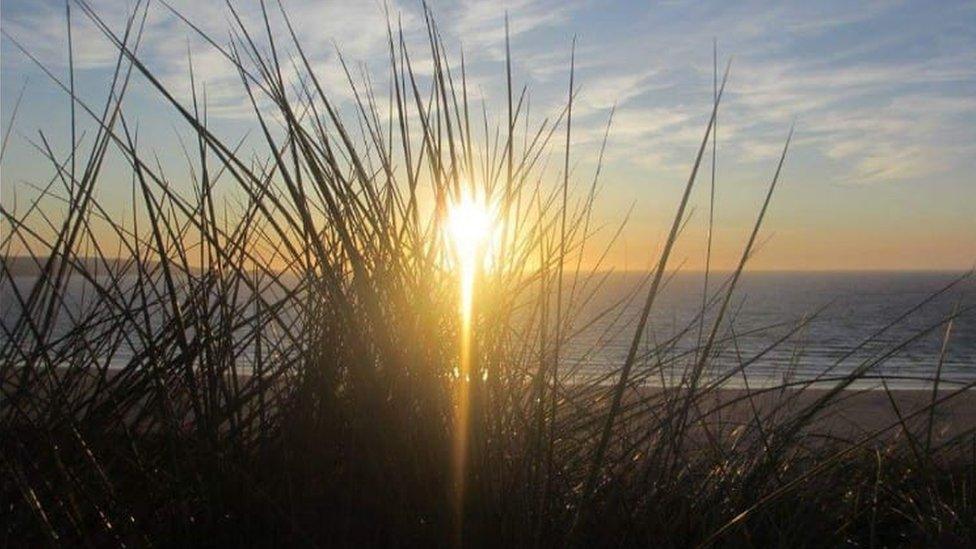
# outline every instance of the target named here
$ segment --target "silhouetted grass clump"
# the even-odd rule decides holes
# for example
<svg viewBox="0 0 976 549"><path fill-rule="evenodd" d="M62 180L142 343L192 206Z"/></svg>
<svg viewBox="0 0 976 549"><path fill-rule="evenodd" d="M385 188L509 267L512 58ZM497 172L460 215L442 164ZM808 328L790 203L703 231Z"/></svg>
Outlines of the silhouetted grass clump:
<svg viewBox="0 0 976 549"><path fill-rule="evenodd" d="M606 279L599 263L585 270L581 258L595 256L591 212L599 190L599 170L581 186L570 177L574 79L570 61L566 104L539 123L528 119L527 91L515 92L509 61L505 115L497 125L470 99L465 62L455 62L426 8L427 70L419 75L398 25L389 24L388 90L346 71L354 111L343 113L297 40L286 11L262 5L263 22L252 29L229 7L235 26L227 43L203 36L235 67L252 108L258 154L219 137L208 126L205 98L190 72L192 96L182 101L139 58L147 4L138 2L123 32L116 34L85 1L69 4L117 46L118 58L104 105L87 104L75 92L73 79L46 72L72 101L71 136L84 123L92 126L66 156L53 149L43 135L32 143L51 164L51 178L28 205L2 204L4 309L0 414L0 539L3 545L346 545L694 545L820 546L958 545L976 543L976 442L971 425L950 437L933 435L933 410L972 387L944 381L922 408L903 411L889 391L897 422L841 436L815 427L855 380L877 375L877 366L917 338L941 331L947 342L958 310L846 374L823 378L829 390L812 391L810 381L729 392L721 389L810 322L800 321L769 347L716 375L712 363L719 350L737 346L730 303L754 246L787 154L788 138L736 270L703 291L701 313L667 340L646 343L647 320L674 267L669 264L709 142L728 74L716 79L715 104L654 272L624 300L598 314L611 318L632 302L641 305L627 359L602 375L585 375L567 355L567 344L593 320L581 314ZM459 365L458 277L444 225L448 209L463 196L477 196L493 205L499 229L476 281L471 364ZM134 80L149 83L191 135L181 146L189 168L189 181L174 181L139 143L139 129L122 101ZM133 208L126 217L107 210L97 193L110 155L124 163ZM651 386L675 368L683 374L665 389ZM913 308L864 342L863 347L914 312Z"/></svg>

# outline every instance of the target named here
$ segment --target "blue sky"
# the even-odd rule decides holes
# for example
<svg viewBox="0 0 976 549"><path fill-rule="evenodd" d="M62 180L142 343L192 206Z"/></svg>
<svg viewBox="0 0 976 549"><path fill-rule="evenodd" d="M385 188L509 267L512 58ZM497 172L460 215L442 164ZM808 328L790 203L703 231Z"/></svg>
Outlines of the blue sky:
<svg viewBox="0 0 976 549"><path fill-rule="evenodd" d="M611 106L616 104L599 213L609 225L633 206L635 213L613 262L634 269L648 263L673 211L707 118L712 94L712 43L717 40L721 64L733 55L732 72L719 123L717 241L731 262L754 215L791 122L796 120L797 135L767 228L769 239L755 263L761 268L968 268L976 259L976 2L619 2L524 0L512 2L431 2L447 44L464 49L474 88L498 114L504 113L504 12L510 12L516 84L530 86L532 111L549 114L565 100L571 39L578 35L577 74L580 91L574 122L579 174L590 169ZM191 50L198 77L206 82L211 120L228 136L245 131L249 114L235 70L157 3L152 5L141 55L179 96L188 99L187 48ZM382 83L385 60L385 17L380 2L288 1L287 5L302 41L336 95L349 98L332 49L336 44L348 59L362 63ZM4 38L2 44L2 120L5 128L21 87L26 90L3 167L3 201L12 201L20 181L39 181L45 172L26 140L42 129L55 141L66 142L67 105L63 96ZM2 27L56 72L65 73L64 4L59 1L4 0ZM114 60L112 47L76 12L74 30L79 87L85 97L101 98ZM174 152L172 112L150 90L136 88L127 105L128 114L152 130L148 139L166 155ZM228 13L222 2L173 2L186 16L218 37L227 37ZM389 4L402 20L413 50L424 50L419 2L403 1ZM91 0L91 5L118 29L132 3L124 0ZM690 224L684 252L692 268L701 256L702 214ZM238 1L245 18L257 15L255 3ZM701 212L703 194L693 197Z"/></svg>

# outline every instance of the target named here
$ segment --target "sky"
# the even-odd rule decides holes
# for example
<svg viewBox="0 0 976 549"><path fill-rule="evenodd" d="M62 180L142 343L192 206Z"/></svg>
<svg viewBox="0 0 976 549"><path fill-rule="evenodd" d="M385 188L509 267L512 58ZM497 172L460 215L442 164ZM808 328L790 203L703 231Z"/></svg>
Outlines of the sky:
<svg viewBox="0 0 976 549"><path fill-rule="evenodd" d="M732 57L731 75L719 114L713 266L733 267L760 206L792 122L796 133L761 236L762 247L750 264L757 269L788 270L908 269L950 270L971 268L976 256L976 2L867 1L863 2L606 2L593 0L437 1L429 2L448 46L465 52L471 85L497 115L504 115L504 16L509 13L515 85L531 89L531 111L541 117L566 103L571 43L576 36L576 81L579 87L573 122L574 179L590 179L610 110L615 107L595 217L606 235L629 213L628 223L605 264L620 270L650 266L671 222L707 123L713 95L713 43L717 45L720 66ZM0 44L0 120L6 130L19 94L23 95L3 160L0 197L6 207L31 195L24 182L40 183L51 170L29 143L41 134L63 149L69 141L66 97L5 36ZM158 2L151 5L140 56L183 101L189 101L188 50L198 79L205 83L211 124L224 136L241 135L252 119L235 70ZM385 4L375 1L292 0L285 3L301 40L330 91L349 101L334 49L382 82L387 54ZM0 13L1 28L57 74L67 73L64 2L55 0L4 0ZM76 9L72 21L77 89L96 104L104 95L115 57L111 46ZM136 86L125 107L163 159L177 160L173 111L147 86ZM676 253L677 262L692 270L703 265L709 165L692 196L693 214ZM174 7L216 37L228 37L230 14L222 2L172 1ZM386 4L403 24L411 50L424 51L423 18L419 1L391 0ZM119 30L133 2L125 0L88 0L112 27ZM255 2L236 1L245 19L253 21L260 9ZM119 174L117 201L125 200L128 179ZM111 201L113 183L109 177L104 191Z"/></svg>

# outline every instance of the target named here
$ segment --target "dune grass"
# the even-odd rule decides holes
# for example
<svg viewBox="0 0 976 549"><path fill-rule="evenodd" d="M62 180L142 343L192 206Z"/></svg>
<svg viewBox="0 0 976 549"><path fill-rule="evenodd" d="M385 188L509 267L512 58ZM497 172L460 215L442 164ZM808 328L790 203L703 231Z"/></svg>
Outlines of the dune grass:
<svg viewBox="0 0 976 549"><path fill-rule="evenodd" d="M715 81L715 101L655 270L623 300L599 313L634 333L627 359L601 376L583 376L567 358L567 344L595 319L582 314L607 278L601 262L584 269L582 257L603 257L594 247L593 205L599 198L599 170L579 184L571 174L575 51L568 55L566 103L541 122L529 119L527 92L515 90L507 46L505 117L497 124L470 97L464 58L454 59L426 8L425 74L420 75L394 18L388 26L389 89L380 89L344 65L354 109L345 113L303 49L283 8L262 3L263 25L249 26L228 6L235 24L228 43L203 35L238 71L256 129L244 154L241 139L223 140L208 126L206 99L191 69L191 97L179 99L139 57L147 3L138 2L123 33L115 34L87 2L68 3L117 46L118 55L109 95L97 106L76 95L74 80L44 70L71 101L71 135L85 134L67 154L56 152L43 133L31 143L50 164L51 176L29 205L2 203L4 305L18 312L3 321L0 429L0 543L7 545L349 544L436 545L890 546L976 543L976 442L972 427L947 440L932 436L934 410L972 387L944 382L924 408L902 414L892 396L898 421L870 432L830 437L811 429L857 379L876 376L878 366L920 336L942 332L947 348L959 307L911 338L856 366L851 375L824 374L828 389L802 400L810 381L747 390L718 404L711 398L811 320L793 324L771 346L716 376L707 374L719 349L738 345L730 303L751 254L789 151L786 141L736 270L725 280L705 284L700 313L668 339L647 344L647 318L676 268L670 255L688 219L688 202L713 133L729 69ZM460 370L459 278L444 227L450 205L469 192L495 204L500 230L474 286L470 369ZM174 181L140 141L137 121L127 116L123 98L136 79L147 83L192 138L181 144L191 181ZM124 161L132 209L122 217L102 203L98 193L109 156ZM734 429L717 420L735 404L749 404L752 417ZM966 278L957 278L863 342L864 346ZM684 375L665 390L647 390L668 368ZM620 314L631 303L643 303L636 324ZM772 408L755 401L776 395ZM14 264L34 273L17 277ZM456 464L461 439L463 469Z"/></svg>

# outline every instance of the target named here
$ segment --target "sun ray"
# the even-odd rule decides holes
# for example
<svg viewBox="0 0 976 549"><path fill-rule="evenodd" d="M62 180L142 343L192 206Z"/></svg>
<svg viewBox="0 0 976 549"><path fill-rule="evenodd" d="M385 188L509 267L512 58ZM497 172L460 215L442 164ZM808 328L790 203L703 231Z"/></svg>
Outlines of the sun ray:
<svg viewBox="0 0 976 549"><path fill-rule="evenodd" d="M486 198L472 193L465 193L450 205L446 222L447 237L452 246L459 286L460 343L456 398L454 446L453 451L453 477L455 496L455 508L458 532L460 532L464 503L465 475L470 431L470 384L476 369L476 357L473 351L475 295L476 283L491 252L494 237L497 232L494 209Z"/></svg>

